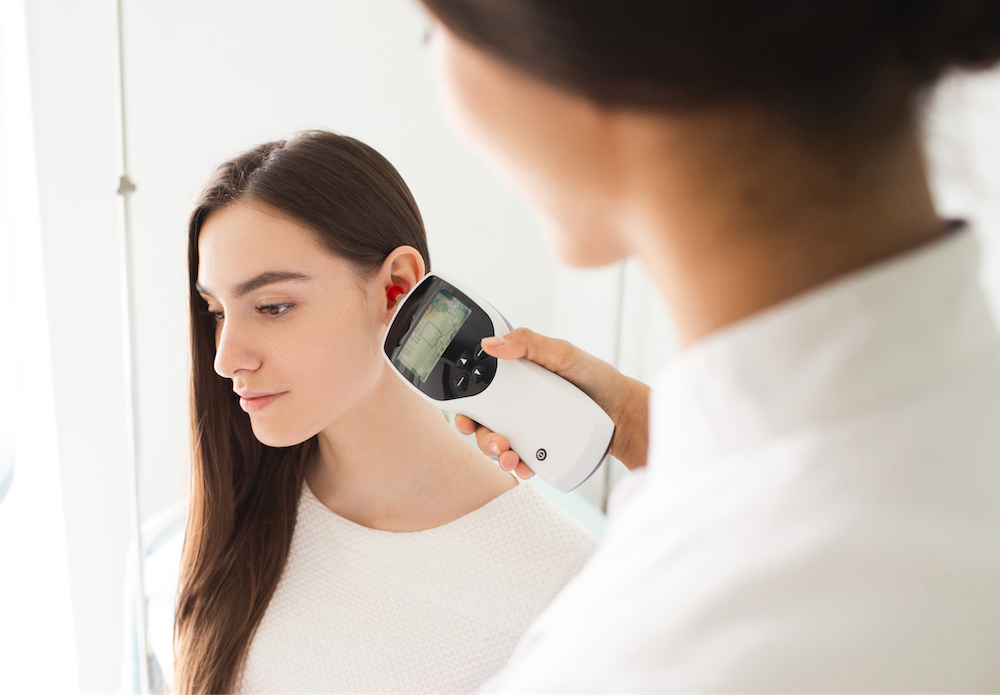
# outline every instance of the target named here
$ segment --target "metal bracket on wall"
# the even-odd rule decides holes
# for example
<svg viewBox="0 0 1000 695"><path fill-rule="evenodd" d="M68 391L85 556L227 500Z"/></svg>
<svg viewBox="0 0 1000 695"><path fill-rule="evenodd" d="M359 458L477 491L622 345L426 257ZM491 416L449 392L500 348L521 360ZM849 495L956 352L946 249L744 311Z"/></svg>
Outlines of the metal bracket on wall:
<svg viewBox="0 0 1000 695"><path fill-rule="evenodd" d="M120 173L117 192L119 200L119 243L124 376L126 404L127 470L132 497L131 508L133 543L136 550L135 625L139 657L140 688L143 694L153 692L151 658L147 624L147 605L144 576L142 531L140 507L138 466L139 458L139 436L138 383L135 367L136 341L131 243L130 197L137 187L128 174L124 56L123 0L115 0L116 34L116 94L118 125L118 148Z"/></svg>

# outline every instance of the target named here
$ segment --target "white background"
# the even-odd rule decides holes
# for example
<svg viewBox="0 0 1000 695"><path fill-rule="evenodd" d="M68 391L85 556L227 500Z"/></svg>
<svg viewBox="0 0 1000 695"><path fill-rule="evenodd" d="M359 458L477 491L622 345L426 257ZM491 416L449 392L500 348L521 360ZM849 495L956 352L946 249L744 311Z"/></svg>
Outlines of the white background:
<svg viewBox="0 0 1000 695"><path fill-rule="evenodd" d="M383 153L407 180L425 218L434 266L471 284L515 323L573 340L608 360L618 356L625 372L649 380L675 351L669 322L637 265L593 271L565 270L550 259L529 210L453 137L437 106L423 38L426 23L410 0L174 0L168 3L125 1L127 115L133 195L140 424L141 505L145 519L182 499L188 455L187 410L186 221L199 187L218 163L244 148L306 128L327 128L359 138ZM19 85L16 43L3 42L5 235L0 236L0 290L10 301L0 337L4 365L2 398L19 455L15 484L0 510L0 691L112 691L120 685L123 590L129 527L116 201L117 178L113 3L106 0L3 0L4 40L25 7L31 85ZM989 251L985 282L1000 297L1000 266L992 247L1000 229L1000 133L1000 74L951 82L929 119L936 191L944 211L975 219ZM584 493L596 503L602 498L600 477ZM617 313L619 291L624 293L624 313ZM12 155L11 141L25 146Z"/></svg>

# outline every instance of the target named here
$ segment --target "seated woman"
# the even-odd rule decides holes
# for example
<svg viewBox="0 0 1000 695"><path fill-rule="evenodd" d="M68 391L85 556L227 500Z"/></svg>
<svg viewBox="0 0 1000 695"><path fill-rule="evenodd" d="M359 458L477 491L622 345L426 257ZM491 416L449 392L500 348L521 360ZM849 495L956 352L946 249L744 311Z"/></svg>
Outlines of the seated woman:
<svg viewBox="0 0 1000 695"><path fill-rule="evenodd" d="M394 375L380 353L382 337L395 308L394 284L408 292L430 266L419 209L397 171L374 150L355 140L325 132L312 132L257 147L218 167L189 221L189 260L193 388L193 470L176 617L175 691L182 693L267 692L453 692L473 690L504 664L524 629L596 551L596 539L527 484L520 484L454 431L445 418Z"/></svg>

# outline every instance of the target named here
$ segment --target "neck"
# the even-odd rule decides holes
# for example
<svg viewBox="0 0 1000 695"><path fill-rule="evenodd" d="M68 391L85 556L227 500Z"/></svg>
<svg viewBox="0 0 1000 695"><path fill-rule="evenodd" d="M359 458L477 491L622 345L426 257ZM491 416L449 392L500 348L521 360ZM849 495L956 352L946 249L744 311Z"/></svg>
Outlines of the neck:
<svg viewBox="0 0 1000 695"><path fill-rule="evenodd" d="M636 173L628 182L621 223L634 254L639 257L670 308L683 345L841 275L915 247L942 233L943 226L934 210L915 127L871 146L848 149L793 138L762 117L720 115L672 121L667 128L654 117L632 116L626 144L621 148L630 165L619 169Z"/></svg>
<svg viewBox="0 0 1000 695"><path fill-rule="evenodd" d="M319 451L306 476L307 483L320 501L343 517L367 527L391 531L417 531L442 525L473 511L514 486L516 482L460 436L437 409L414 393L386 366L374 388L342 418L330 425L318 435Z"/></svg>

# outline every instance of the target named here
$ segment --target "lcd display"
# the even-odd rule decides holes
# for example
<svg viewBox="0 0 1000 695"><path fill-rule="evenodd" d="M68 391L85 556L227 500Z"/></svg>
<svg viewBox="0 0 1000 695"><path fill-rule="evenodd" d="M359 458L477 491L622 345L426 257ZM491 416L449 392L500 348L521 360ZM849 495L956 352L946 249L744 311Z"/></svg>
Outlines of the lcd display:
<svg viewBox="0 0 1000 695"><path fill-rule="evenodd" d="M403 346L398 356L399 361L415 373L421 382L425 382L448 346L472 312L467 306L458 300L449 292L442 290L434 297Z"/></svg>

